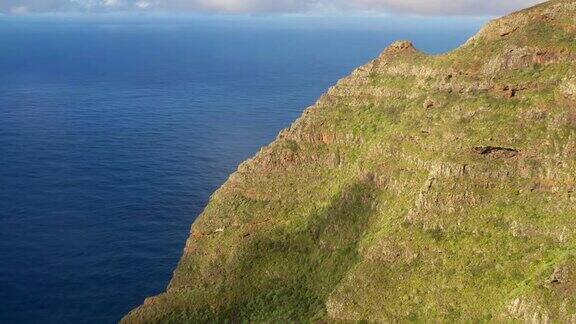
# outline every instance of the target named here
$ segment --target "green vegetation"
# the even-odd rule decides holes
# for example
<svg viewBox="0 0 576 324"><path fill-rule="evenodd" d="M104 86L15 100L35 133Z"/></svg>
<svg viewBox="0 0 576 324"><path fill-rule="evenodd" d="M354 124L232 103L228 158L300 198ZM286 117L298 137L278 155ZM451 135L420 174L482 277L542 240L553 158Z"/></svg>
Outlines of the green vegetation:
<svg viewBox="0 0 576 324"><path fill-rule="evenodd" d="M441 321L576 321L576 82L576 0L554 0L492 22L464 46L446 55L429 56L419 52L405 41L393 44L377 58L338 83L274 142L240 167L214 195L205 211L197 221L167 293L151 298L124 318L123 322L224 322Z"/></svg>

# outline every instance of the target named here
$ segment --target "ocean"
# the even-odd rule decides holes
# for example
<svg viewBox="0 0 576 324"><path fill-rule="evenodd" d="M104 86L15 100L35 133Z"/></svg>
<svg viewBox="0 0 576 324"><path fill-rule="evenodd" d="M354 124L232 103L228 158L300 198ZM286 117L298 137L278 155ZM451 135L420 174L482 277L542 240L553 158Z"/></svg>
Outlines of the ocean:
<svg viewBox="0 0 576 324"><path fill-rule="evenodd" d="M238 165L272 140L335 82L379 54L392 40L410 39L423 51L434 54L454 49L477 31L484 19L460 18L322 17L236 17L166 16L140 17L106 16L102 17L60 16L0 17L0 301L0 323L114 323L147 297L164 291L181 254L191 225L215 191Z"/></svg>

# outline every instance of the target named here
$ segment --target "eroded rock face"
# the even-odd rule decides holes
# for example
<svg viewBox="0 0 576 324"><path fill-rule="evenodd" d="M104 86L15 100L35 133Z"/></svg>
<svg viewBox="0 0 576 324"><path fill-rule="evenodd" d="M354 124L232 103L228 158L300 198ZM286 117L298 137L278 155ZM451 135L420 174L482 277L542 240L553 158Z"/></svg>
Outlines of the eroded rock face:
<svg viewBox="0 0 576 324"><path fill-rule="evenodd" d="M576 0L554 0L491 22L461 48L441 56L429 56L417 50L411 42L401 41L390 45L381 55L341 80L272 143L242 165L216 193L194 225L183 255L167 292L149 300L124 318L125 323L184 322L295 322L366 321L385 322L408 321L487 321L576 322L576 221Z"/></svg>
<svg viewBox="0 0 576 324"><path fill-rule="evenodd" d="M541 65L551 64L559 60L568 59L562 49L554 50L544 50L539 48L523 47L520 48L512 46L513 47L505 47L501 53L486 63L483 67L483 73L490 75L495 74L507 69L525 69L536 64Z"/></svg>

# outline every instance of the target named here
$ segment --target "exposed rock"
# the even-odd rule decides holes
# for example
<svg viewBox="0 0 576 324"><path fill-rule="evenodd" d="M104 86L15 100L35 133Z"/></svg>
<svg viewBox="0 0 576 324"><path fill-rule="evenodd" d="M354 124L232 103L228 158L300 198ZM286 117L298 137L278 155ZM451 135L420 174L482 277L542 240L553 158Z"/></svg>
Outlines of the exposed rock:
<svg viewBox="0 0 576 324"><path fill-rule="evenodd" d="M339 154L336 152L331 154L328 161L328 165L333 168L339 167L341 163L341 159Z"/></svg>
<svg viewBox="0 0 576 324"><path fill-rule="evenodd" d="M397 41L393 43L383 52L381 56L395 55L405 53L412 53L417 52L417 51L412 42L404 40L400 41Z"/></svg>
<svg viewBox="0 0 576 324"><path fill-rule="evenodd" d="M572 99L576 99L576 75L575 77L571 77L567 78L562 81L561 90L564 96L565 96Z"/></svg>
<svg viewBox="0 0 576 324"><path fill-rule="evenodd" d="M488 146L479 146L474 148L474 150L477 154L491 156L491 157L502 158L511 158L517 156L519 153L519 151L515 149L511 148L500 147Z"/></svg>
<svg viewBox="0 0 576 324"><path fill-rule="evenodd" d="M502 38L503 37L508 36L518 31L529 23L529 18L526 13L518 12L511 15L501 19L494 20L489 23L481 29L479 33L470 39L467 43L467 45L471 45L481 39L489 41Z"/></svg>
<svg viewBox="0 0 576 324"><path fill-rule="evenodd" d="M548 313L539 305L535 304L527 299L521 298L517 298L509 305L508 310L512 318L523 321L526 323L541 323L543 324L550 323L550 317Z"/></svg>
<svg viewBox="0 0 576 324"><path fill-rule="evenodd" d="M508 98L515 98L519 91L526 90L527 88L528 87L516 86L504 85L502 86L496 86L492 89L494 89L505 97Z"/></svg>
<svg viewBox="0 0 576 324"><path fill-rule="evenodd" d="M435 102L431 99L426 99L423 104L423 108L426 109L427 109L431 108L435 106Z"/></svg>
<svg viewBox="0 0 576 324"><path fill-rule="evenodd" d="M518 30L520 28L517 26L512 26L514 27L509 27L509 28L501 32L500 36L503 37L507 36Z"/></svg>
<svg viewBox="0 0 576 324"><path fill-rule="evenodd" d="M484 65L482 70L485 74L492 75L506 70L527 68L537 64L541 65L548 64L560 61L560 55L550 50L545 50L537 48L527 47L512 47L503 49L503 52L492 59Z"/></svg>
<svg viewBox="0 0 576 324"><path fill-rule="evenodd" d="M568 279L569 270L566 266L563 266L555 268L553 273L549 279L549 283L556 284L565 283Z"/></svg>

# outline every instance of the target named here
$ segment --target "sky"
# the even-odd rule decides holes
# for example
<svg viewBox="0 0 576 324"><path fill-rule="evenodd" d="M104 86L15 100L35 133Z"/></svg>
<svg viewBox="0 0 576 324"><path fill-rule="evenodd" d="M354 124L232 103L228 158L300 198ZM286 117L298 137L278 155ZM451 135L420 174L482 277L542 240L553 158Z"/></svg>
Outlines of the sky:
<svg viewBox="0 0 576 324"><path fill-rule="evenodd" d="M494 16L501 15L539 3L544 0L0 0L0 13L8 15L19 15L45 13L114 13L118 12L127 13L143 13L166 12L202 14L206 13L235 14L298 14L349 13L360 14L364 13L379 14L408 14L438 16L460 15L469 16Z"/></svg>

